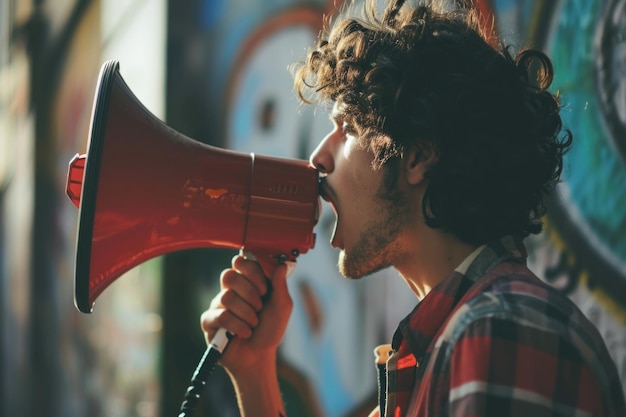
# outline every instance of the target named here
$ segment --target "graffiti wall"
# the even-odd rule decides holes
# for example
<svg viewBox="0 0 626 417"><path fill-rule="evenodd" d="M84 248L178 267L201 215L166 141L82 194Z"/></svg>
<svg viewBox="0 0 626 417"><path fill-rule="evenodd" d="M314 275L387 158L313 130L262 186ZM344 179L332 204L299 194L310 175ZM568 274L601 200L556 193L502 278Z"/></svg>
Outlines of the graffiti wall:
<svg viewBox="0 0 626 417"><path fill-rule="evenodd" d="M552 88L561 94L563 123L574 133L574 145L566 158L565 179L548 203L549 212L545 219L546 233L529 241L533 248L532 265L538 274L571 297L600 330L617 364L622 380L626 379L626 39L626 2L622 0L594 1L569 0L557 2L511 1L499 0L493 4L501 34L516 46L532 45L544 49L552 58L557 73Z"/></svg>

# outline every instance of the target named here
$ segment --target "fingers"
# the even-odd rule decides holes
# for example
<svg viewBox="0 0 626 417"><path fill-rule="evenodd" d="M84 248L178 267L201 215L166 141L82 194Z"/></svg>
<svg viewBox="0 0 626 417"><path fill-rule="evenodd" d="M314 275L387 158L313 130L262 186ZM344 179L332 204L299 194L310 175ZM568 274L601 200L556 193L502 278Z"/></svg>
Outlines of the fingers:
<svg viewBox="0 0 626 417"><path fill-rule="evenodd" d="M253 285L262 296L267 292L267 278L264 273L259 264L256 260L249 260L241 255L235 255L232 260L232 266L234 270L245 276L248 281Z"/></svg>
<svg viewBox="0 0 626 417"><path fill-rule="evenodd" d="M287 265L279 265L273 273L270 281L265 275L259 263L253 260L249 260L238 254L232 261L232 268L224 270L220 277L221 291L212 301L208 310L201 315L201 326L209 343L218 329L223 328L241 338L246 339L251 337L254 330L258 328L267 331L267 326L260 325L261 321L272 324L270 329L274 329L276 323L286 322L293 307L292 299L289 295L286 280L296 264L288 261ZM263 295L271 295L264 304Z"/></svg>
<svg viewBox="0 0 626 417"><path fill-rule="evenodd" d="M212 301L209 309L201 315L201 326L207 337L207 341L211 339L218 328L224 328L242 338L250 337L254 328L259 324L258 312L263 308L262 296L267 292L267 280L257 262L246 260L243 256L237 255L232 260L232 268L224 270L220 277L221 291Z"/></svg>
<svg viewBox="0 0 626 417"><path fill-rule="evenodd" d="M263 293L259 292L258 288L245 276L232 269L228 269L223 271L220 277L222 292L222 305L229 308L238 306L242 302L248 304L253 310L258 311L263 307L262 298Z"/></svg>
<svg viewBox="0 0 626 417"><path fill-rule="evenodd" d="M209 343L219 328L223 328L236 335L241 338L249 338L252 334L252 327L246 322L231 312L224 308L210 308L201 315L201 326Z"/></svg>

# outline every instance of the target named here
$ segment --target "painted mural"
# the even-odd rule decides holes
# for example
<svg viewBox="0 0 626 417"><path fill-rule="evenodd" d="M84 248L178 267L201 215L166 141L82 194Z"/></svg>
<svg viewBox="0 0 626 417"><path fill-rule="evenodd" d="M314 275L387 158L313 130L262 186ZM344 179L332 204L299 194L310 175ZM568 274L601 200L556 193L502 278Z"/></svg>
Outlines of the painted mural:
<svg viewBox="0 0 626 417"><path fill-rule="evenodd" d="M531 239L533 267L543 278L570 296L596 325L603 336L617 364L622 380L626 378L626 125L626 2L622 0L594 1L569 0L556 2L509 1L499 0L493 5L503 34L519 45L528 44L545 49L553 60L557 72L552 86L561 95L563 123L574 133L574 145L566 157L565 179L548 202L549 213L545 219L546 233L539 237Z"/></svg>
<svg viewBox="0 0 626 417"><path fill-rule="evenodd" d="M529 44L546 50L553 57L557 75L552 87L560 92L565 125L575 133L575 144L566 161L565 180L548 202L545 234L529 239L531 267L543 278L569 295L598 326L626 380L626 188L626 0L591 1L571 0L541 2L532 0L496 0L478 2L482 10L493 16L497 29L506 42L519 48ZM325 111L299 105L293 93L289 65L302 58L321 27L322 17L339 5L337 1L225 1L205 0L201 6L201 21L211 38L212 67L206 70L210 90L220 92L213 97L220 134L226 146L237 150L306 159L330 126ZM412 309L415 299L390 270L358 282L346 281L335 271L337 253L327 245L333 214L326 208L317 231L317 247L301 259L289 283L296 306L280 353L286 385L305 394L310 416L363 416L375 399L376 380L372 348L389 340L399 319Z"/></svg>

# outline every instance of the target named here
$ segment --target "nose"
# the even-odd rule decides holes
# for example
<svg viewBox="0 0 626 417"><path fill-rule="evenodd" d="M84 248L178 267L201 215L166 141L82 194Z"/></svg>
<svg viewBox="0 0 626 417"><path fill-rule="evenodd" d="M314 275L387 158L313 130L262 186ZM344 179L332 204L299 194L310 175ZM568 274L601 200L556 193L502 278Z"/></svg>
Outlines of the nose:
<svg viewBox="0 0 626 417"><path fill-rule="evenodd" d="M321 173L328 174L334 170L334 160L333 153L331 147L332 132L323 139L312 153L309 159L309 164L320 171Z"/></svg>

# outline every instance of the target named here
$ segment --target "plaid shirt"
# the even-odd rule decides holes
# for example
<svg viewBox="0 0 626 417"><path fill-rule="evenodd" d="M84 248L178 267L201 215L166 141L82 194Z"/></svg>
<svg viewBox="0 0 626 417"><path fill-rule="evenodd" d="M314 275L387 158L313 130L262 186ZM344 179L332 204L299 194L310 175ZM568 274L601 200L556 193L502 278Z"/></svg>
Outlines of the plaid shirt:
<svg viewBox="0 0 626 417"><path fill-rule="evenodd" d="M479 248L452 273L435 287L401 323L393 338L391 356L387 362L387 391L385 417L499 416L524 417L602 416L626 417L623 391L615 366L598 332L569 299L535 277L526 266L526 252L521 240L507 237Z"/></svg>

